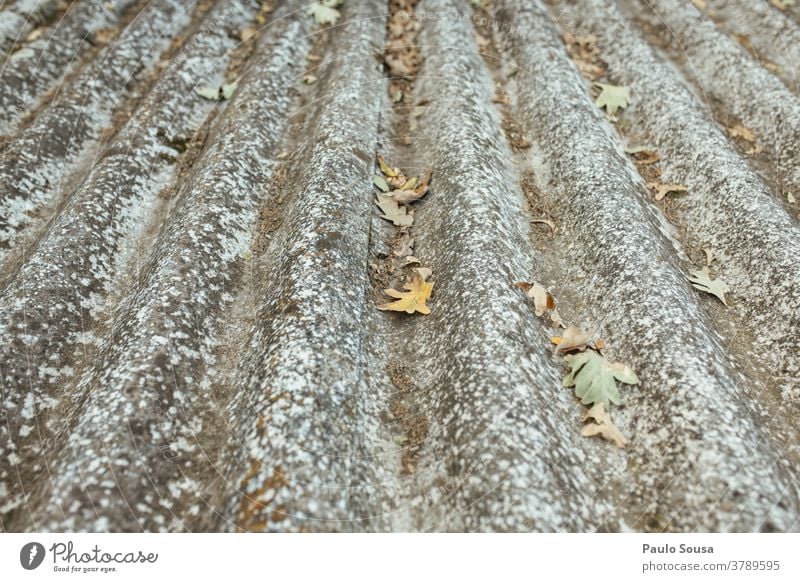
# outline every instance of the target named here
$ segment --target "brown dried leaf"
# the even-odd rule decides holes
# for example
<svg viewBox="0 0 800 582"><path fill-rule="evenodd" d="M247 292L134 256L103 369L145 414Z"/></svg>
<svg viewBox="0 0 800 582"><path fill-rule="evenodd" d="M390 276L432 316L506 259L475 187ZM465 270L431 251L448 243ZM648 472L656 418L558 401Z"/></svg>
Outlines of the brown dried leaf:
<svg viewBox="0 0 800 582"><path fill-rule="evenodd" d="M662 201L669 193L677 193L688 192L688 188L685 186L677 184L666 184L658 182L651 182L646 185L655 192L655 201Z"/></svg>
<svg viewBox="0 0 800 582"><path fill-rule="evenodd" d="M593 336L592 332L585 332L573 325L569 325L564 331L562 336L556 336L550 339L557 346L555 353L563 353L579 351L583 351L589 348L597 348L596 344L591 341Z"/></svg>
<svg viewBox="0 0 800 582"><path fill-rule="evenodd" d="M393 244L396 248L393 252L394 256L401 257L413 255L414 239L404 230L397 238Z"/></svg>
<svg viewBox="0 0 800 582"><path fill-rule="evenodd" d="M625 436L616 428L606 410L603 402L599 402L590 409L584 414L584 421L591 420L595 421L585 425L581 431L582 436L588 437L599 436L613 443L620 448L624 448L627 443Z"/></svg>
<svg viewBox="0 0 800 582"><path fill-rule="evenodd" d="M534 303L534 311L537 316L542 316L545 312L556 308L555 298L543 286L537 283L520 282L515 285L523 290L529 298L533 299Z"/></svg>
<svg viewBox="0 0 800 582"><path fill-rule="evenodd" d="M567 328L561 317L558 311L557 306L551 310L551 321L555 327Z"/></svg>
<svg viewBox="0 0 800 582"><path fill-rule="evenodd" d="M691 272L689 279L694 287L699 290L713 295L719 299L722 303L728 306L726 299L725 294L730 292L730 288L725 281L719 278L712 280L710 277L710 271L708 267L705 267L701 270L696 270Z"/></svg>
<svg viewBox="0 0 800 582"><path fill-rule="evenodd" d="M635 163L646 165L652 164L660 160L660 155L658 151L646 146L635 146L625 150L627 153L635 158Z"/></svg>
<svg viewBox="0 0 800 582"><path fill-rule="evenodd" d="M739 124L738 124L731 128L728 128L728 132L730 136L736 138L740 138L746 141L751 143L755 142L756 137L754 132Z"/></svg>

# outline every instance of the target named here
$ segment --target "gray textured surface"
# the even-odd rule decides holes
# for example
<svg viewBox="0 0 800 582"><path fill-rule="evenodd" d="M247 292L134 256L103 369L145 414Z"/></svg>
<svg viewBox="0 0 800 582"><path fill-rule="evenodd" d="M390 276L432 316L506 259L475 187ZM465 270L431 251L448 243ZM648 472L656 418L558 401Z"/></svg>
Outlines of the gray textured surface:
<svg viewBox="0 0 800 582"><path fill-rule="evenodd" d="M42 22L40 68L9 60L1 71L5 99L21 105L1 113L6 139L0 146L0 388L0 525L4 530L141 531L798 531L800 440L794 427L800 396L800 248L795 197L800 200L800 105L795 80L797 14L760 3L709 1L707 13L678 0L586 0L464 2L424 0L416 5L420 66L401 103L391 103L383 57L389 3L373 0L345 0L339 25L320 29L301 2L114 3L114 12L95 13L74 4L58 22ZM608 359L632 365L642 384L624 387L625 406L614 410L614 420L630 441L626 449L579 436L583 407L561 383L564 370L548 339L557 333L513 284L535 279L557 296L562 317L606 339ZM376 152L413 175L433 170L430 193L414 205L413 253L433 274L432 313L426 316L378 311L384 287L401 285L408 270L396 256L398 229L379 217L371 182ZM633 103L612 120L594 105L592 83L581 75L561 39L564 33L594 39L607 69L601 82L630 85ZM663 181L687 185L688 192L657 203L626 148L646 144L658 149ZM686 274L702 263L704 247L715 250L713 270L731 285L730 308L691 287ZM111 26L122 28L106 46L42 45ZM193 90L236 80L239 86L229 102L204 101ZM750 154L727 131L736 122L755 132L759 152ZM242 43L240 32L260 27L257 37ZM551 219L555 232L532 219ZM749 35L750 49L732 35Z"/></svg>

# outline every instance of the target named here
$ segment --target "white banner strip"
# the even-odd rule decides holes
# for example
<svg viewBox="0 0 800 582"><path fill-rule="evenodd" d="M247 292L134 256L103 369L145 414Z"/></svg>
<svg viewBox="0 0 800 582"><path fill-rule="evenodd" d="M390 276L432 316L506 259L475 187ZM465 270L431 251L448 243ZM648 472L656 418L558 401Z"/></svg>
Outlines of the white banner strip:
<svg viewBox="0 0 800 582"><path fill-rule="evenodd" d="M141 580L155 577L158 581L173 576L186 580L229 580L246 578L264 580L341 580L370 582L444 580L535 580L578 579L619 582L630 580L736 580L771 581L800 580L800 534L330 534L268 535L222 534L5 534L0 535L0 580Z"/></svg>

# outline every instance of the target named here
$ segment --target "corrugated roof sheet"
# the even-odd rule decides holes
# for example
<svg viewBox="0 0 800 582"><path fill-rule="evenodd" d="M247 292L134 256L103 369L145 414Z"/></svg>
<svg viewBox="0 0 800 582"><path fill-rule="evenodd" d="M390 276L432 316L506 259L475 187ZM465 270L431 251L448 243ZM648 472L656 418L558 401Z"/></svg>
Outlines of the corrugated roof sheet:
<svg viewBox="0 0 800 582"><path fill-rule="evenodd" d="M800 525L799 442L795 424L800 393L800 239L798 233L800 102L797 73L800 7L748 1L611 0L485 1L478 6L452 0L344 0L338 24L320 28L301 1L59 3L18 0L2 4L0 36L9 55L0 71L0 384L0 524L4 530L91 531L796 531ZM607 359L630 364L642 381L622 388L625 404L612 410L615 423L630 441L624 449L580 433L585 408L561 382L566 370L549 339L558 333L514 284L539 281L556 297L562 318L605 339ZM411 176L433 171L430 192L414 206L414 226L399 228L380 217L372 182L378 153ZM404 258L412 251L435 283L428 315L381 312L385 288L400 288L413 267ZM710 270L729 285L728 306L691 286L688 274L706 264L706 248L716 256ZM597 83L630 86L631 104L612 116L596 107ZM237 82L234 95L218 103L198 96L195 89ZM653 183L686 187L656 201ZM659 154L653 165L632 154L638 148Z"/></svg>

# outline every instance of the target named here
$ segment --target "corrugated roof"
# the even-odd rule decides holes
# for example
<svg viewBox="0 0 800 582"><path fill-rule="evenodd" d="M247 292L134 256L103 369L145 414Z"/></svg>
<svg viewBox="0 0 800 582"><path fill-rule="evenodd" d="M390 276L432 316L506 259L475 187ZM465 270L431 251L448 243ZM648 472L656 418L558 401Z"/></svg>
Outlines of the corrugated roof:
<svg viewBox="0 0 800 582"><path fill-rule="evenodd" d="M0 388L0 521L4 530L109 531L796 531L800 523L799 440L794 426L800 393L800 239L798 233L800 103L795 55L800 8L760 2L583 0L457 2L452 0L344 0L337 24L320 27L301 1L113 2L105 6L17 1L3 3L0 26L23 19L3 48L12 52L0 72ZM555 296L562 319L605 340L604 356L634 369L641 383L621 386L625 405L612 408L613 421L629 441L624 449L580 434L585 408L561 382L567 370L549 339L559 333L515 284L540 282ZM432 171L429 193L413 204L413 226L399 227L380 217L373 180L378 154L410 176ZM386 287L398 289L420 265L431 270L430 315L382 312ZM713 275L729 284L728 305L692 286L688 274L707 264ZM630 88L630 105L612 115L595 104L599 83ZM218 102L197 95L232 82L233 96Z"/></svg>

